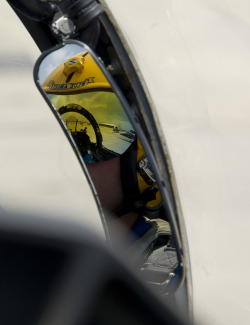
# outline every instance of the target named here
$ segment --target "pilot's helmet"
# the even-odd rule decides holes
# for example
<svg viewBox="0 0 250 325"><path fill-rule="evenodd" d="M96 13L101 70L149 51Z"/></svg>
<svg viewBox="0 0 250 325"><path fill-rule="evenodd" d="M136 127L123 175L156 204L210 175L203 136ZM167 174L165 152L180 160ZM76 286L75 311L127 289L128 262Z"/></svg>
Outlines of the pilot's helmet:
<svg viewBox="0 0 250 325"><path fill-rule="evenodd" d="M133 127L117 96L113 91L108 81L90 54L86 51L72 57L55 69L43 83L43 88L47 94L50 100L61 116L74 139L85 163L104 161L123 154L130 146L135 141L136 135Z"/></svg>
<svg viewBox="0 0 250 325"><path fill-rule="evenodd" d="M60 115L74 139L78 149L85 163L89 163L105 161L120 156L121 164L121 178L125 200L124 206L119 213L123 214L132 209L145 206L149 209L156 210L161 204L161 197L156 183L149 167L148 160L134 129L116 94L114 93L110 84L97 64L89 52L85 51L70 58L65 62L61 64L47 77L42 86L53 105Z"/></svg>

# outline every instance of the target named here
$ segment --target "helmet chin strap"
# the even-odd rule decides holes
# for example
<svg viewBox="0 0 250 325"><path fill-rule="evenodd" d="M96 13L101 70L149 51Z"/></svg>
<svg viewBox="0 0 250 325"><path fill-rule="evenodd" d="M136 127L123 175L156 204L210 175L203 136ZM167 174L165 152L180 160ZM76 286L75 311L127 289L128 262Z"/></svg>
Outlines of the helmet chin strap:
<svg viewBox="0 0 250 325"><path fill-rule="evenodd" d="M134 206L136 201L141 201L141 196L138 185L137 178L136 166L137 158L137 141L135 140L132 144L120 158L121 170L121 181L124 197L123 203L121 207L114 213L119 217L128 213L134 210Z"/></svg>
<svg viewBox="0 0 250 325"><path fill-rule="evenodd" d="M147 215L151 214L146 205L149 201L155 200L158 188L152 186L143 191L143 193L140 192L138 184L137 171L136 164L137 166L137 152L138 150L137 141L134 141L133 143L121 157L120 159L121 165L121 180L124 196L123 204L115 213L116 217L120 217L132 211Z"/></svg>

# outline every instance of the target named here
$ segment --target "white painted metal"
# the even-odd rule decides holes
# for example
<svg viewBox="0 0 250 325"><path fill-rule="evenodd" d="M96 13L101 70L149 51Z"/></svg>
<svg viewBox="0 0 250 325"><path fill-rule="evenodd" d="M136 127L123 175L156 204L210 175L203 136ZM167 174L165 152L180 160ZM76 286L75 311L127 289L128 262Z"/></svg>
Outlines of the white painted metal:
<svg viewBox="0 0 250 325"><path fill-rule="evenodd" d="M169 150L175 174L188 236L192 270L194 307L194 320L201 324L250 324L250 282L249 278L250 266L249 256L250 240L250 171L250 2L242 0L207 1L189 0L166 0L150 1L130 0L124 1L106 0L127 41L141 71L154 103Z"/></svg>
<svg viewBox="0 0 250 325"><path fill-rule="evenodd" d="M65 218L85 225L103 236L103 229L94 199L89 186L80 166L70 146L56 120L33 82L33 66L40 53L30 36L7 3L4 0L1 4L0 18L0 41L1 45L0 52L1 107L0 114L0 150L1 154L0 163L0 205L4 210L43 214L61 218Z"/></svg>

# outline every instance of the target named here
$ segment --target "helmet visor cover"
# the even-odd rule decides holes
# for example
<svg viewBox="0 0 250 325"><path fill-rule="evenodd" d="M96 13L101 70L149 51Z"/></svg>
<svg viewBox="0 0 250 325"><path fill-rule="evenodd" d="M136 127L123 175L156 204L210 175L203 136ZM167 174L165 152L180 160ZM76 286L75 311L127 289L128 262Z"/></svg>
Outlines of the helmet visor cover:
<svg viewBox="0 0 250 325"><path fill-rule="evenodd" d="M124 153L135 139L135 132L130 122L128 117L115 93L111 91L93 91L77 94L47 94L50 100L63 120L67 128L70 132L85 163L103 161L111 159Z"/></svg>

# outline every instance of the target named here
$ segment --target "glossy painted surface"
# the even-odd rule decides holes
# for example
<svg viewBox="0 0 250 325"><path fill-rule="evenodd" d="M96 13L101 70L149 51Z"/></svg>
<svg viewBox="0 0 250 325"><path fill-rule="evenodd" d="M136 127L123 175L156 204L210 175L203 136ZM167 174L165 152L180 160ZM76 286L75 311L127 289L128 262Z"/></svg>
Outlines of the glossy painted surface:
<svg viewBox="0 0 250 325"><path fill-rule="evenodd" d="M250 282L249 278L250 264L248 257L250 244L250 202L249 198L250 188L250 55L250 7L248 1L236 1L160 0L156 2L133 0L124 1L106 0L127 42L140 69L154 104L171 157L187 231L192 270L194 309L194 319L201 324L250 324Z"/></svg>
<svg viewBox="0 0 250 325"><path fill-rule="evenodd" d="M0 149L1 153L0 168L0 205L3 210L33 213L68 219L85 225L103 236L103 230L97 208L88 183L76 158L66 138L49 108L35 86L33 79L33 65L40 54L34 42L7 3L3 1L1 5L0 20L1 31L0 36L1 47L0 51L1 109L0 132Z"/></svg>

